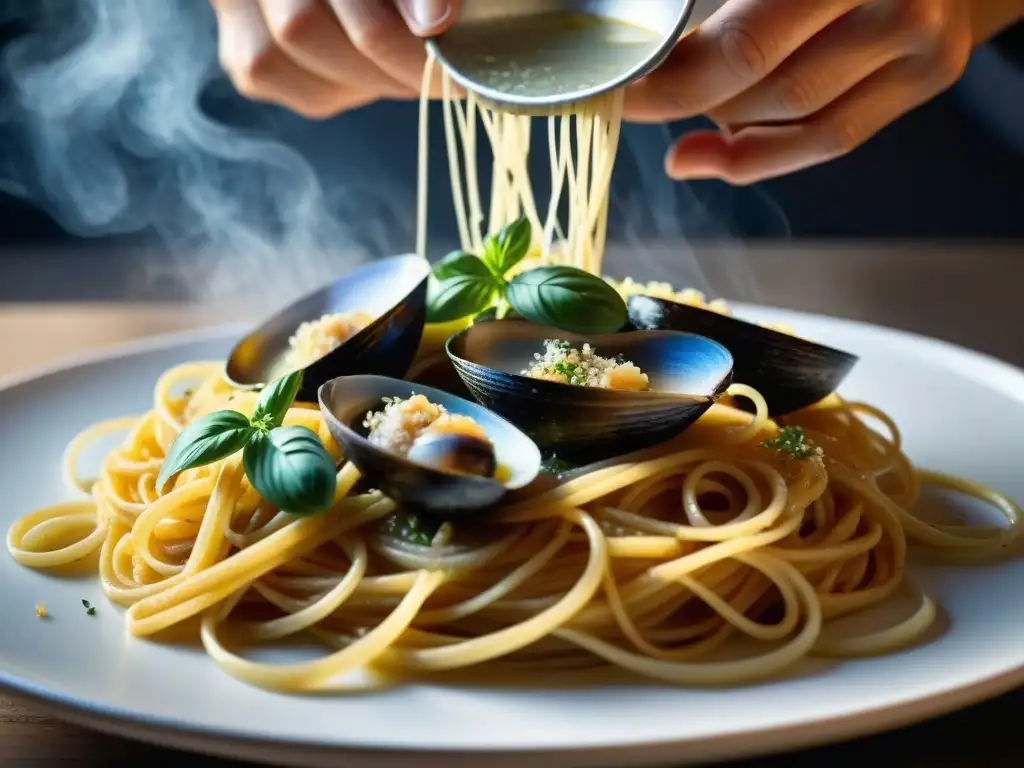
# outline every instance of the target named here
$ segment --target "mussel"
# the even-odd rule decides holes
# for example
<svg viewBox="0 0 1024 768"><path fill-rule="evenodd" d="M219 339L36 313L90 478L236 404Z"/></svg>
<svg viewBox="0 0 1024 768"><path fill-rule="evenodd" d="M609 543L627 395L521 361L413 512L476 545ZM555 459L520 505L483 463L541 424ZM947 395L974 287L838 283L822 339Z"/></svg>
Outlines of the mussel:
<svg viewBox="0 0 1024 768"><path fill-rule="evenodd" d="M321 385L318 395L320 408L330 431L345 457L358 468L368 483L407 508L442 515L455 515L480 511L497 503L509 492L529 485L539 474L541 462L540 451L531 439L507 421L477 404L433 388L388 377L363 375L336 378ZM424 433L413 441L404 455L371 442L365 422L368 413L381 410L389 399L406 400L414 395L422 395L431 403L442 407L448 414L471 418L483 431L487 438L455 432Z"/></svg>
<svg viewBox="0 0 1024 768"><path fill-rule="evenodd" d="M543 451L577 462L599 460L663 442L677 435L698 419L729 386L732 375L732 357L725 347L701 336L676 332L624 333L585 337L520 320L505 320L471 326L448 340L448 354L474 397L487 408L505 417L531 437ZM529 377L523 374L549 339L558 339L577 345L587 342L604 356L623 355L649 376L650 390L632 392L573 385Z"/></svg>
<svg viewBox="0 0 1024 768"><path fill-rule="evenodd" d="M428 466L450 473L465 474L479 477L494 478L498 468L496 454L492 444L475 436L454 434L427 434L414 441L406 455L410 461Z"/></svg>
<svg viewBox="0 0 1024 768"><path fill-rule="evenodd" d="M639 295L629 298L627 305L631 324L638 330L672 330L699 334L715 340L729 349L735 360L734 381L754 387L765 397L772 416L781 416L816 403L836 390L860 358L855 355L713 311L662 299Z"/></svg>
<svg viewBox="0 0 1024 768"><path fill-rule="evenodd" d="M400 377L405 374L416 354L425 323L429 264L418 256L406 255L372 262L300 299L266 320L234 347L226 363L225 377L232 385L244 389L258 389L286 371L282 364L290 348L290 340L302 323L337 313L359 313L373 319L336 348L304 366L303 385L296 398L312 403L321 384L330 379L345 375L372 374Z"/></svg>

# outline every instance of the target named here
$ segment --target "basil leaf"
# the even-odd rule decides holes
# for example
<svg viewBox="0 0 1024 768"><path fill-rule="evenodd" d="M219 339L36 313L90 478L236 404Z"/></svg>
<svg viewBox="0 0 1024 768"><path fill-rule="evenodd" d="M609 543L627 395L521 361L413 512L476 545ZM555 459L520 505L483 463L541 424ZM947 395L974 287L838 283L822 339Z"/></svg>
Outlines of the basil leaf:
<svg viewBox="0 0 1024 768"><path fill-rule="evenodd" d="M304 426L284 426L272 430L269 434L257 433L246 445L243 452L243 466L250 483L261 496L279 509L297 516L309 516L323 512L331 506L336 488L336 469L334 461L324 448L316 434Z"/></svg>
<svg viewBox="0 0 1024 768"><path fill-rule="evenodd" d="M209 464L227 457L242 449L255 431L247 417L233 410L224 410L211 413L187 426L173 442L162 464L156 483L157 492L161 493L168 482L181 471Z"/></svg>
<svg viewBox="0 0 1024 768"><path fill-rule="evenodd" d="M491 279L492 272L479 256L459 251L451 253L432 267L432 272L435 278L440 281L459 276L474 276Z"/></svg>
<svg viewBox="0 0 1024 768"><path fill-rule="evenodd" d="M292 404L302 384L304 373L300 370L288 374L273 381L264 388L257 399L251 421L254 427L268 430L280 426L288 409Z"/></svg>
<svg viewBox="0 0 1024 768"><path fill-rule="evenodd" d="M470 275L460 275L441 280L431 280L428 288L427 305L427 322L438 323L449 322L482 312L491 305L499 292L499 287L489 271L485 277Z"/></svg>
<svg viewBox="0 0 1024 768"><path fill-rule="evenodd" d="M505 298L520 315L533 322L553 326L566 331L583 334L613 333L619 331L627 321L627 307L617 291L602 279L577 268L562 266L537 267L517 276L507 286Z"/></svg>
<svg viewBox="0 0 1024 768"><path fill-rule="evenodd" d="M506 272L521 261L527 254L532 241L532 226L525 216L503 227L496 235L488 237L485 241L482 259L492 270L496 275L504 276Z"/></svg>

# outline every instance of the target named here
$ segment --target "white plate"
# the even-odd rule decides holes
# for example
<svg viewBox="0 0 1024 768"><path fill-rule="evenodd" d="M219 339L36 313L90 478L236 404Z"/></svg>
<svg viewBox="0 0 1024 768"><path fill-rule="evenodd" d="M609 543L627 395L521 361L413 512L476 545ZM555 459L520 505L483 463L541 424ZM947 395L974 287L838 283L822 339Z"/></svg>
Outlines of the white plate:
<svg viewBox="0 0 1024 768"><path fill-rule="evenodd" d="M19 567L3 553L0 564L0 684L74 721L120 734L238 757L320 764L439 766L478 765L484 752L487 765L592 765L684 763L757 754L855 736L921 720L998 694L1024 681L1024 611L1018 609L1024 586L1024 561L982 568L915 568L915 573L948 612L948 629L929 644L895 655L834 665L816 664L787 679L741 689L687 690L635 682L610 688L533 690L415 685L359 697L288 697L251 688L223 674L200 650L129 639L119 610L109 606L94 581L65 581ZM882 405L903 427L910 456L919 464L976 478L1024 499L1021 441L1024 430L1024 373L999 362L943 343L867 325L761 308L753 316L793 326L798 332L863 356L843 392ZM83 426L98 419L146 410L157 374L182 360L221 358L238 331L216 331L150 341L13 384L0 392L0 433L3 437L1 526L5 530L21 513L63 497L59 462L64 443ZM35 620L34 604L44 602L54 620ZM100 606L97 616L84 615L82 598Z"/></svg>

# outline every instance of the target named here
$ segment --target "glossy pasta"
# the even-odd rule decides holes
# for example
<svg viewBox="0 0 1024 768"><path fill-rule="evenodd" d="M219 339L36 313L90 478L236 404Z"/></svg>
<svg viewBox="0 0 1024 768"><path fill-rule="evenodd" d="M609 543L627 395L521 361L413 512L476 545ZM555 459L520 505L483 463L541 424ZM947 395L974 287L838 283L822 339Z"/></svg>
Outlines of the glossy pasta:
<svg viewBox="0 0 1024 768"><path fill-rule="evenodd" d="M300 519L272 507L250 486L237 456L183 472L160 494L155 481L172 442L187 424L214 411L230 408L251 416L256 395L234 390L223 379L221 362L177 366L160 377L148 413L94 425L71 441L65 456L66 483L83 498L28 513L8 530L9 554L26 567L56 570L98 554L97 574L110 601L124 606L128 633L153 638L194 623L207 654L227 673L257 686L289 692L350 688L348 673L368 669L387 679L420 678L443 672L590 673L610 667L680 685L739 684L775 675L810 655L851 656L888 652L918 641L934 623L938 606L924 593L910 617L870 634L856 634L834 620L884 602L908 584L906 565L911 544L955 563L991 561L1004 555L1018 538L1022 512L1003 494L973 482L916 470L901 451L899 430L885 414L871 405L846 402L836 394L775 424L760 393L740 384L673 442L534 484L472 523L453 520L436 527L407 514L378 492L363 490L357 469L343 461L315 405L292 405L284 423L310 427L339 464L334 504L325 514ZM471 98L457 102L445 77L443 106L460 235L465 249L480 252L485 217L490 231L524 214L541 234L536 254L600 275L610 180L621 119L621 92L549 118L553 186L568 196L569 223L564 232L557 222L558 197L544 212L537 208L526 172L530 118L499 113ZM921 483L935 483L988 502L1006 518L1006 526L987 528L931 523L915 514ZM311 638L327 650L314 660L272 665L240 654L243 649ZM495 153L495 179L488 219L483 211L475 164L478 118ZM420 126L419 252L426 254L426 88ZM122 443L107 453L96 478L83 476L78 459L90 444L122 433ZM429 325L411 380L437 362L443 335ZM786 425L801 425L808 443L798 457L770 445ZM753 404L753 414L735 406L741 399ZM734 639L747 640L737 657Z"/></svg>
<svg viewBox="0 0 1024 768"><path fill-rule="evenodd" d="M471 92L457 99L451 78L429 57L424 74L419 131L418 254L426 256L428 125L427 99L432 78L440 77L447 157L462 250L480 254L486 232L495 232L509 222L525 216L538 238L536 256L551 257L557 250L557 262L601 275L607 230L610 184L618 150L625 92L618 90L579 104L569 105L552 115L541 117L506 112L479 99ZM526 163L531 150L531 124L536 118L546 121L552 193L546 207L538 205ZM477 165L480 128L492 150L492 182L486 212ZM563 202L567 213L564 227L558 215Z"/></svg>
<svg viewBox="0 0 1024 768"><path fill-rule="evenodd" d="M27 567L49 568L67 565L99 549L99 577L110 600L126 606L126 627L135 636L151 636L200 617L202 644L226 672L258 686L291 692L333 687L344 673L368 666L392 678L466 668L538 670L616 667L675 684L736 684L775 675L809 654L847 656L887 652L914 642L933 624L937 606L922 593L919 610L900 624L866 636L831 630L828 621L882 602L904 585L908 543L915 543L955 562L997 559L1016 537L1021 513L1007 497L976 484L915 471L901 451L896 429L879 410L833 397L792 417L823 452L801 461L761 445L778 430L757 392L735 384L729 395L754 402L755 415L721 403L673 443L577 472L548 488L534 488L507 504L485 525L446 524L428 547L387 533L396 506L378 493L356 493L358 474L350 464L341 464L336 503L326 515L301 519L277 512L254 494L235 457L183 474L168 493L157 497L153 486L163 455L185 422L216 409L252 410L253 395L234 391L221 382L217 363L175 367L157 383L153 409L143 416L100 424L77 436L66 453L70 485L90 497L28 514L10 529L6 542L12 556ZM1007 517L1007 528L983 529L930 524L912 513L921 481L936 482L988 501ZM317 661L275 666L246 659L230 648L308 635L316 636L330 651ZM128 430L124 444L106 456L98 479L80 477L76 459L86 445L113 430ZM337 454L317 410L302 406L290 409L285 423L307 425ZM737 635L754 640L755 653L740 659L716 659L716 651ZM870 431L860 418L880 419L890 436Z"/></svg>

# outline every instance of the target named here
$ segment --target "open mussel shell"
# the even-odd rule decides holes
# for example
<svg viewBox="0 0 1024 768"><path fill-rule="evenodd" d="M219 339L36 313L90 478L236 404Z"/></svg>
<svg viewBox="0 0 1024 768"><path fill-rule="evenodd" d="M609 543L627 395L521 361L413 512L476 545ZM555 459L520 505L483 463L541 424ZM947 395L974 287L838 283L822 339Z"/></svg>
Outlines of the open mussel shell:
<svg viewBox="0 0 1024 768"><path fill-rule="evenodd" d="M715 340L729 349L735 360L734 381L756 388L765 398L772 416L784 415L816 403L836 390L859 359L855 355L709 310L662 299L635 295L627 301L630 323L639 330L673 330L699 334Z"/></svg>
<svg viewBox="0 0 1024 768"><path fill-rule="evenodd" d="M495 504L509 492L528 486L540 473L541 455L533 441L510 423L475 403L423 385L381 376L351 376L334 379L321 386L318 395L321 411L332 435L345 457L355 465L368 483L407 508L442 515L453 515L477 512ZM363 424L368 413L384 408L383 398L408 398L418 393L450 413L469 417L482 427L493 446L494 464L508 475L504 481L463 471L486 464L479 441L450 435L439 436L428 444L417 441L417 454L430 463L423 463L387 450L370 442ZM446 471L438 466L443 451L455 460Z"/></svg>
<svg viewBox="0 0 1024 768"><path fill-rule="evenodd" d="M475 398L489 409L505 417L529 435L544 452L579 461L594 461L660 443L677 435L700 417L731 383L732 358L726 347L700 336L676 332L624 333L586 337L519 320L505 320L474 325L449 339L447 349L453 363ZM568 385L530 378L521 373L534 363L534 353L543 353L545 340L557 338L578 347L589 342L599 356L614 357L621 354L649 376L650 391L628 392Z"/></svg>
<svg viewBox="0 0 1024 768"><path fill-rule="evenodd" d="M340 313L363 313L376 319L335 349L304 368L303 385L297 396L300 401L313 402L321 384L340 375L373 374L400 377L405 374L416 354L425 323L429 264L419 256L407 255L374 261L304 297L272 316L239 342L229 356L225 371L228 382L241 389L258 389L288 371L281 365L289 349L289 340L303 322L316 320L324 315Z"/></svg>

